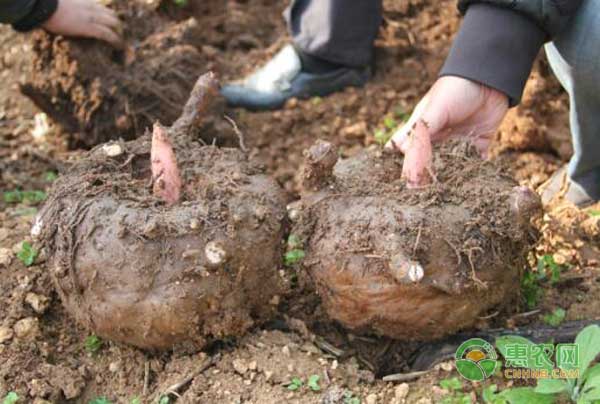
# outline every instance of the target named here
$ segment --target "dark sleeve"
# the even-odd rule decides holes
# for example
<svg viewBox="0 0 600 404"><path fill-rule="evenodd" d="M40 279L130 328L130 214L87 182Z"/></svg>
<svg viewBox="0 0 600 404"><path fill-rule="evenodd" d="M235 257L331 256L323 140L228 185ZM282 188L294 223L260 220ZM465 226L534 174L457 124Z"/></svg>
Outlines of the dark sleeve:
<svg viewBox="0 0 600 404"><path fill-rule="evenodd" d="M476 81L505 93L509 98L511 107L518 104L521 99L523 90L532 68L533 63L540 49L547 38L547 33L537 24L533 20L518 12L486 4L475 4L469 7L459 32L456 37L447 59L441 71L440 76L457 76Z"/></svg>
<svg viewBox="0 0 600 404"><path fill-rule="evenodd" d="M56 10L58 5L58 0L0 0L0 23L8 23L12 24L14 29L18 31L28 31L39 26L49 19Z"/></svg>
<svg viewBox="0 0 600 404"><path fill-rule="evenodd" d="M585 0L458 0L458 9L464 14L471 5L478 4L486 4L514 11L526 16L539 26L545 32L552 38L563 30L569 23L571 19L583 2ZM593 2L598 0L589 0Z"/></svg>
<svg viewBox="0 0 600 404"><path fill-rule="evenodd" d="M24 17L30 12L34 5L36 0L0 0L0 23L14 23L18 21Z"/></svg>

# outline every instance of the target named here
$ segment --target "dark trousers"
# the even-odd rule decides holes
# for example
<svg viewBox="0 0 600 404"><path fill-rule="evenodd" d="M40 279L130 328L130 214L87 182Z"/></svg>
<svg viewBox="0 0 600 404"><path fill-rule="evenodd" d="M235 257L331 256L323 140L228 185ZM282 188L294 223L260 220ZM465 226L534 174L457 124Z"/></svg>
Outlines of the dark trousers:
<svg viewBox="0 0 600 404"><path fill-rule="evenodd" d="M368 65L372 62L373 54L373 44L378 32L382 18L382 0L293 0L291 5L286 9L284 16L296 47L306 54L326 60L326 61L351 67L360 67Z"/></svg>

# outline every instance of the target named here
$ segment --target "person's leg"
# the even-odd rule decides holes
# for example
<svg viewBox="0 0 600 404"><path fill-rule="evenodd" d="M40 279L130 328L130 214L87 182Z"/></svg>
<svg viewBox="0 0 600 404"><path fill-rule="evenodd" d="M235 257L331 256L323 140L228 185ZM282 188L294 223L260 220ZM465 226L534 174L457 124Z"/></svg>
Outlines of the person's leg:
<svg viewBox="0 0 600 404"><path fill-rule="evenodd" d="M230 84L223 87L221 91L229 105L258 110L279 108L291 97L305 98L315 96L324 96L351 86L363 86L370 77L374 42L381 20L382 0L294 0L285 14L294 43L286 46L260 69L239 83Z"/></svg>
<svg viewBox="0 0 600 404"><path fill-rule="evenodd" d="M579 204L600 200L600 0L584 0L578 13L567 29L552 42L546 46L546 51L553 70L570 97L570 120L574 149L574 154L567 168L568 179L576 184L567 192L566 197ZM552 196L553 190L549 186L545 200ZM560 182L555 177L555 183Z"/></svg>
<svg viewBox="0 0 600 404"><path fill-rule="evenodd" d="M373 54L373 45L382 21L382 0L294 0L284 14L295 45L302 52L329 62L350 67L363 67L368 65L372 62Z"/></svg>

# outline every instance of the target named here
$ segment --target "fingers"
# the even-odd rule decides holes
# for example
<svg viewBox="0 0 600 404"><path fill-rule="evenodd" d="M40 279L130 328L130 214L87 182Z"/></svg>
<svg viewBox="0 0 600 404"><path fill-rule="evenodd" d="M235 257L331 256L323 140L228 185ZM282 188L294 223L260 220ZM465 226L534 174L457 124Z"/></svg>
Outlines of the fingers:
<svg viewBox="0 0 600 404"><path fill-rule="evenodd" d="M91 37L108 42L113 46L120 49L123 48L123 42L121 36L111 29L104 25L98 24L94 24L90 29L85 35Z"/></svg>
<svg viewBox="0 0 600 404"><path fill-rule="evenodd" d="M97 3L93 3L93 7L90 11L91 15L90 20L92 27L90 31L89 36L105 41L118 48L123 48L123 43L121 35L122 29L122 24L118 17L114 11L104 6Z"/></svg>
<svg viewBox="0 0 600 404"><path fill-rule="evenodd" d="M121 31L122 24L114 11L102 6L97 5L92 15L94 23L100 24L105 26L117 32Z"/></svg>
<svg viewBox="0 0 600 404"><path fill-rule="evenodd" d="M410 132L418 121L422 116L428 104L430 99L429 93L422 98L415 108L407 122L393 134L392 138L386 143L385 148L394 150L399 151L403 153L405 152L405 142Z"/></svg>
<svg viewBox="0 0 600 404"><path fill-rule="evenodd" d="M406 146L402 173L402 177L406 179L408 188L418 188L428 185L432 180L433 175L432 168L432 149L430 135L430 129L424 120L418 120L415 125L414 128L408 136L405 142Z"/></svg>

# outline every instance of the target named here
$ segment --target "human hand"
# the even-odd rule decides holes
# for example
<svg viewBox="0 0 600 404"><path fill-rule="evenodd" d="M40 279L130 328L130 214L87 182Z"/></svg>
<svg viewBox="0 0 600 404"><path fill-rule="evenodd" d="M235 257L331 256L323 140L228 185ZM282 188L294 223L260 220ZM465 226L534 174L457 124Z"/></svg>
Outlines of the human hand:
<svg viewBox="0 0 600 404"><path fill-rule="evenodd" d="M121 22L113 11L93 0L59 0L57 11L41 26L46 30L55 34L67 36L94 38L105 41L118 48L122 48L121 27Z"/></svg>
<svg viewBox="0 0 600 404"><path fill-rule="evenodd" d="M492 138L498 129L508 110L508 98L505 94L484 85L460 77L446 76L438 79L424 98L420 101L408 122L393 135L386 145L386 148L396 149L406 154L403 174L409 181L409 186L420 186L429 177L425 171L430 170L431 150L430 143L444 140L452 136L460 136L470 139L481 154L485 157Z"/></svg>

